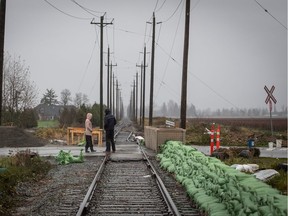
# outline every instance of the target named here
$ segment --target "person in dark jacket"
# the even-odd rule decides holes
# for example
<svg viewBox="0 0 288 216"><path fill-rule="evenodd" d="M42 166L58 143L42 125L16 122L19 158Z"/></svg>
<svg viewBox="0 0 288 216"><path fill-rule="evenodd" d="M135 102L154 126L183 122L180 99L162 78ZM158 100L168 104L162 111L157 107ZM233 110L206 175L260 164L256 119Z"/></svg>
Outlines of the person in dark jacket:
<svg viewBox="0 0 288 216"><path fill-rule="evenodd" d="M114 139L114 127L116 124L116 120L114 116L111 112L110 109L105 109L104 127L104 128L106 132L106 153L108 153L109 154L111 150L110 147L110 142L112 146L112 152L114 152L116 151Z"/></svg>

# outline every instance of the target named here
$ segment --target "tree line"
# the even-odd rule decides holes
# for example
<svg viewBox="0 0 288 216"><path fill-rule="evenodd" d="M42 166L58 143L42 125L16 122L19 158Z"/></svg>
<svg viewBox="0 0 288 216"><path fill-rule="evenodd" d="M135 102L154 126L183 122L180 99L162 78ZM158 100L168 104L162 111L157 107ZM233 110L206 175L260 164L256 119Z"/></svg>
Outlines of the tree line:
<svg viewBox="0 0 288 216"><path fill-rule="evenodd" d="M188 105L187 106L187 118L195 117L199 118L204 117L266 117L264 116L269 117L270 113L270 111L266 108L242 108L244 109L236 108L225 108L212 110L211 108L203 109L198 109L192 104ZM168 117L179 118L180 114L180 105L179 105L175 102L173 100L169 100L168 103L164 103L159 107L154 110L154 116L163 117ZM287 107L282 106L281 110L277 110L275 106L272 112L273 115L281 117L287 117Z"/></svg>
<svg viewBox="0 0 288 216"><path fill-rule="evenodd" d="M20 57L11 56L7 51L4 56L3 71L3 95L2 110L3 114L2 119L2 125L13 125L25 128L37 127L38 116L34 108L38 104L37 100L39 91L34 82L30 78L30 69ZM95 103L91 105L88 104L89 102L87 95L80 93L76 93L73 99L70 90L66 89L62 90L61 93L60 100L53 89L47 89L40 101L40 104L53 105L62 105L63 107L59 118L60 126L68 126L82 124L86 117L86 113L90 111L93 115L92 122L95 125L99 125L99 104Z"/></svg>
<svg viewBox="0 0 288 216"><path fill-rule="evenodd" d="M3 90L2 113L3 111L2 122L3 125L14 125L27 128L36 127L38 118L34 108L39 102L37 104L38 93L38 89L33 81L30 80L30 69L20 57L11 56L7 51L4 56L3 71ZM88 95L81 93L76 93L74 98L72 98L71 90L63 89L60 94L60 100L53 89L47 89L40 101L40 104L55 105L59 105L63 106L59 119L60 125L63 126L67 126L83 124L87 112L91 112L93 115L92 121L93 125L99 125L100 121L100 106L96 102L91 105L89 103ZM243 109L233 108L227 109L227 108L212 110L209 108L203 110L197 109L193 104L187 105L187 117L258 117L269 116L269 110L261 108L251 108ZM154 106L154 116L157 116L179 118L180 114L180 105L170 99L167 103L164 102L160 107ZM287 117L287 107L281 107L280 111L276 110L275 107L272 114L281 117ZM121 106L119 118L120 120L124 115L123 109L124 111L123 104ZM131 118L131 110L128 106L127 112L129 117ZM145 107L145 114L149 113L149 107ZM132 120L136 117L132 116ZM106 107L104 104L104 110Z"/></svg>

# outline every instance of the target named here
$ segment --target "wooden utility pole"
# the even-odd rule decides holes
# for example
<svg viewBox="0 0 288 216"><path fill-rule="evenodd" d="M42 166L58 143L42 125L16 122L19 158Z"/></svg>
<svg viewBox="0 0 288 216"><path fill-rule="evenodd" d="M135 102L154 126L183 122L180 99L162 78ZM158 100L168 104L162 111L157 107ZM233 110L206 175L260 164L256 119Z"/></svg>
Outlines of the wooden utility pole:
<svg viewBox="0 0 288 216"><path fill-rule="evenodd" d="M135 110L136 111L135 116L135 118L136 116L135 121L137 125L138 117L138 72L136 72L136 93L135 91L136 97L135 96L136 103L135 101L136 105Z"/></svg>
<svg viewBox="0 0 288 216"><path fill-rule="evenodd" d="M136 104L135 106L136 102L135 97L136 99L135 90L135 78L133 81L133 87L132 85L133 89L132 91L133 93L132 92L133 97L132 95L133 101L133 113L132 111L133 115L133 121L136 121L136 109L135 111Z"/></svg>
<svg viewBox="0 0 288 216"><path fill-rule="evenodd" d="M6 5L6 0L0 0L0 125L2 125L2 114L3 96L3 78L4 70L3 66L4 58L4 45L5 27L5 23Z"/></svg>
<svg viewBox="0 0 288 216"><path fill-rule="evenodd" d="M112 68L113 66L117 66L117 64L112 64L112 62L111 60L110 67L110 85L109 83L110 87L110 91L109 100L110 98L109 104L109 108L112 109L112 76L113 72Z"/></svg>
<svg viewBox="0 0 288 216"><path fill-rule="evenodd" d="M113 101L112 106L112 112L115 116L116 115L115 108L115 77L113 73L113 85L112 83L113 91L113 98L112 103Z"/></svg>
<svg viewBox="0 0 288 216"><path fill-rule="evenodd" d="M103 129L103 27L113 24L112 22L108 23L104 23L104 16L101 16L100 19L100 23L96 23L92 20L90 24L95 24L99 26L100 28L100 129Z"/></svg>
<svg viewBox="0 0 288 216"><path fill-rule="evenodd" d="M136 63L136 67L140 67L141 68L140 79L140 101L139 116L139 122L141 127L142 123L142 103L143 95L142 97L143 89L143 63L140 64L142 65L137 65Z"/></svg>
<svg viewBox="0 0 288 216"><path fill-rule="evenodd" d="M152 24L152 47L151 64L151 69L150 86L150 96L149 113L149 126L152 126L153 114L153 103L154 85L154 70L155 52L155 27L156 23L155 18L155 14L153 11L153 21L152 23L148 22L148 23ZM158 22L157 24L161 23L162 22Z"/></svg>
<svg viewBox="0 0 288 216"><path fill-rule="evenodd" d="M151 69L150 86L150 95L149 112L149 126L152 126L153 112L153 100L154 82L154 62L155 44L155 14L153 11L153 21L152 26L153 24L152 30L153 28L152 37L152 47L151 64Z"/></svg>
<svg viewBox="0 0 288 216"><path fill-rule="evenodd" d="M120 90L118 82L118 80L116 80L116 119L119 120L120 120Z"/></svg>
<svg viewBox="0 0 288 216"><path fill-rule="evenodd" d="M107 67L107 108L111 109L112 105L112 91L111 93L112 89L112 68L113 66L117 66L117 64L113 65L112 62L110 63L109 64L110 60L110 53L111 55L110 50L108 46L108 54L107 58L108 60L108 64L106 65Z"/></svg>
<svg viewBox="0 0 288 216"><path fill-rule="evenodd" d="M186 4L185 21L185 29L184 42L183 61L182 80L181 100L181 111L180 115L181 119L180 126L181 128L186 129L186 119L187 99L187 78L188 64L188 60L189 40L189 33L190 13L190 0L186 0Z"/></svg>
<svg viewBox="0 0 288 216"><path fill-rule="evenodd" d="M143 130L144 130L144 126L145 112L145 83L146 85L145 81L146 67L148 67L148 65L146 65L146 43L144 46L144 53L143 51L144 57L144 63L141 63L141 65L137 65L136 63L136 67L141 67L141 88L140 109L140 125L141 125Z"/></svg>
<svg viewBox="0 0 288 216"><path fill-rule="evenodd" d="M110 108L109 103L110 99L109 101L109 89L110 91L109 84L109 77L110 79L109 75L109 71L110 67L109 68L110 58L110 49L108 45L107 61L107 66L106 64L107 68L107 108Z"/></svg>
<svg viewBox="0 0 288 216"><path fill-rule="evenodd" d="M146 61L146 44L144 47L144 58L143 73L143 95L142 110L142 128L144 131L145 121L145 90L146 80L145 82L146 78L145 79L146 75L146 66L147 68Z"/></svg>

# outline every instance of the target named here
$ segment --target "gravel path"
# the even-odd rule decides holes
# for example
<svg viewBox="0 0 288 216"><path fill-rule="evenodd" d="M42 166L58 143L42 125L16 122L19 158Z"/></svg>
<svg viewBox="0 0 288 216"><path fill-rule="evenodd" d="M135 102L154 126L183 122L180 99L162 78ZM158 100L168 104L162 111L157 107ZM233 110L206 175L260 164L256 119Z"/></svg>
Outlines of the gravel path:
<svg viewBox="0 0 288 216"><path fill-rule="evenodd" d="M13 211L12 215L18 216L27 215L32 216L47 215L75 215L94 177L104 157L86 157L84 163L76 163L64 165L57 165L54 158L47 159L54 165L53 167L45 178L38 182L28 183L21 183L17 189L17 192L20 200L17 207Z"/></svg>
<svg viewBox="0 0 288 216"><path fill-rule="evenodd" d="M58 165L55 160L55 158L47 158L53 165L53 167L45 178L38 182L28 183L21 183L16 190L20 200L12 213L13 216L45 216L53 216L76 215L78 208L86 194L87 190L91 183L95 174L100 166L100 165L104 157L93 157L86 157L84 163L77 163L65 165ZM160 169L158 161L156 161L154 155L149 158L152 160L156 170L161 173L162 178L166 176L171 179L170 173L158 170ZM186 194L186 193L182 186L176 183L175 179L174 185L179 185L174 188L172 193L181 193Z"/></svg>

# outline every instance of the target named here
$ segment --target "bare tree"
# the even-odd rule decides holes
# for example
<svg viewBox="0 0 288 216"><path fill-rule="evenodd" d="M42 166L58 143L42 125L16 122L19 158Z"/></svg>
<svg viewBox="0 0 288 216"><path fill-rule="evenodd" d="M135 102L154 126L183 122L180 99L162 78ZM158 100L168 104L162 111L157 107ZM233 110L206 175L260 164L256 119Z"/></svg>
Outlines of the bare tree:
<svg viewBox="0 0 288 216"><path fill-rule="evenodd" d="M74 101L74 105L79 108L82 104L87 104L89 101L87 95L82 93L76 93L75 96Z"/></svg>
<svg viewBox="0 0 288 216"><path fill-rule="evenodd" d="M4 75L3 98L3 108L10 111L21 111L25 109L31 108L35 106L38 90L36 87L35 83L30 80L30 72L29 67L25 66L25 61L21 60L20 56L16 58L11 56L7 51L4 57Z"/></svg>
<svg viewBox="0 0 288 216"><path fill-rule="evenodd" d="M71 91L67 89L65 89L61 91L61 103L65 106L69 104L69 102L73 101L72 100L71 95Z"/></svg>

